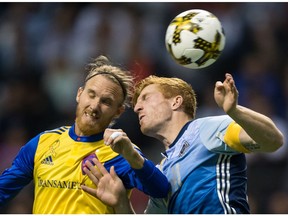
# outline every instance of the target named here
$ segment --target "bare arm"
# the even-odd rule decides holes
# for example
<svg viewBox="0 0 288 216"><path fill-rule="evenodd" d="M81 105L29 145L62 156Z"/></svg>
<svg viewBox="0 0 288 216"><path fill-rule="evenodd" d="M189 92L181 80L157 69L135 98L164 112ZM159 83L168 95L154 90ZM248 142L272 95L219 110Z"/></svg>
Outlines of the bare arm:
<svg viewBox="0 0 288 216"><path fill-rule="evenodd" d="M136 184L133 186L139 189L146 194L153 197L158 198L162 198L166 197L169 191L170 185L167 178L154 164L154 163L143 156L142 155L139 148L134 145L130 140L126 133L119 129L106 129L104 133L104 140L105 144L110 146L112 150L120 154L124 158L125 158L133 169L135 176L132 177L138 180L134 182Z"/></svg>
<svg viewBox="0 0 288 216"><path fill-rule="evenodd" d="M245 107L238 105L238 92L231 74L226 74L226 78L223 83L219 81L215 83L214 97L217 104L238 124L242 127L239 136L240 141L242 145L246 148L251 151L257 152L271 152L275 151L283 145L283 135L270 118L266 116Z"/></svg>
<svg viewBox="0 0 288 216"><path fill-rule="evenodd" d="M128 198L126 190L121 180L117 175L115 171L113 165L111 168L109 173L101 163L97 159L93 158L93 160L95 167L88 161L86 161L84 171L92 181L98 188L94 189L84 185L81 185L81 188L88 193L97 198L107 205L113 207L116 213L124 213L129 214L134 212L130 202Z"/></svg>
<svg viewBox="0 0 288 216"><path fill-rule="evenodd" d="M132 168L136 169L140 169L143 167L144 161L145 160L135 149L131 141L125 132L120 129L106 129L104 134L104 138L105 144L111 146L112 150L122 155L129 163ZM114 138L112 134L115 132L118 132L119 135Z"/></svg>

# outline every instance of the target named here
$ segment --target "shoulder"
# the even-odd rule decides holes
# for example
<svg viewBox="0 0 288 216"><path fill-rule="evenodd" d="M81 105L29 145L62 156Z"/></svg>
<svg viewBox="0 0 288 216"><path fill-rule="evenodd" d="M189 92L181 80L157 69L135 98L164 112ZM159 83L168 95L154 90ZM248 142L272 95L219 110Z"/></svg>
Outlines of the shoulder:
<svg viewBox="0 0 288 216"><path fill-rule="evenodd" d="M70 126L61 126L63 127L54 128L56 129L47 130L39 134L39 139L38 144L46 143L46 141L49 142L51 142L51 139L55 140L59 139L60 136L67 135L68 137L68 131L69 133Z"/></svg>
<svg viewBox="0 0 288 216"><path fill-rule="evenodd" d="M198 127L200 133L204 132L205 134L208 133L213 133L220 130L220 131L225 130L228 126L233 120L230 116L226 115L222 115L220 116L211 116L203 118L196 119L194 122L194 127Z"/></svg>
<svg viewBox="0 0 288 216"><path fill-rule="evenodd" d="M51 130L47 130L41 133L41 135L52 134L58 134L60 135L66 132L70 129L71 126L61 126L63 127L59 127Z"/></svg>
<svg viewBox="0 0 288 216"><path fill-rule="evenodd" d="M220 116L214 116L198 119L199 136L200 136L201 141L208 150L211 151L219 153L232 154L237 154L238 152L226 145L225 140L224 142L224 137L230 124L234 121L233 120L230 116L226 115L222 115Z"/></svg>
<svg viewBox="0 0 288 216"><path fill-rule="evenodd" d="M230 116L226 115L221 115L217 116L210 116L199 118L194 120L195 123L201 124L205 123L206 124L210 123L209 124L213 123L211 124L217 124L228 121L231 122L232 120Z"/></svg>

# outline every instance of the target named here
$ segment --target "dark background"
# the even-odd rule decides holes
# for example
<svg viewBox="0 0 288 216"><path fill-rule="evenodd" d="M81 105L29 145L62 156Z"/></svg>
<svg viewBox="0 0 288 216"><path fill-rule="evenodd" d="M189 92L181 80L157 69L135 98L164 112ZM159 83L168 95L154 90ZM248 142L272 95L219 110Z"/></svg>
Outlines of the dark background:
<svg viewBox="0 0 288 216"><path fill-rule="evenodd" d="M0 3L0 160L0 172L8 167L20 148L31 138L44 130L51 129L64 125L71 125L74 121L76 103L75 99L77 90L82 83L84 75L84 66L93 58L103 54L109 57L113 62L134 72L140 77L145 77L150 74L165 76L177 76L191 83L197 94L198 102L198 110L197 117L219 114L224 114L217 107L213 98L214 83L218 80L223 80L226 72L233 73L240 94L239 103L271 117L286 136L287 132L288 66L288 4L284 2L276 3L247 2L197 3L193 2L169 3L162 2L102 3L98 2L86 3L69 2L61 3L18 3ZM164 40L166 28L172 19L181 12L190 9L205 9L216 15L222 23L226 36L226 46L218 61L208 68L193 71L175 64L166 51ZM248 165L248 192L252 213L288 213L287 144L274 154L255 154L247 155ZM136 116L129 108L115 126L125 130L133 142L137 144L150 159L157 163L161 160L162 145L153 139L141 135ZM31 213L33 198L33 188L30 183L7 207L0 209L0 213ZM133 202L136 206L136 212L142 212L148 198L136 191L133 195Z"/></svg>

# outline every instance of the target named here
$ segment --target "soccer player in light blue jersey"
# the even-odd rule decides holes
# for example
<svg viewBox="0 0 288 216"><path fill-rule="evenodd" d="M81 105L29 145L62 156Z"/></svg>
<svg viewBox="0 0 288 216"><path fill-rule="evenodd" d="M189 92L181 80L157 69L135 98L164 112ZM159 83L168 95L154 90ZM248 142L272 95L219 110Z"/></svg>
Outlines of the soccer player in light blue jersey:
<svg viewBox="0 0 288 216"><path fill-rule="evenodd" d="M124 70L111 64L106 57L102 56L89 64L87 68L88 73L83 86L79 88L76 97L77 104L75 124L61 127L41 133L24 145L14 160L12 166L4 171L0 178L0 206L6 205L9 200L13 199L22 188L33 180L34 184L34 193L33 214L107 214L115 213L115 210L98 199L88 194L81 189L81 184L95 188L95 184L85 174L85 163L96 157L108 170L112 165L125 185L125 193L130 194L132 188L137 188L150 196L165 197L169 189L169 184L166 177L155 167L153 163L145 158L138 147L133 144L127 137L126 141L130 144L129 152L123 152L117 153L103 143L114 137L117 144L116 135L120 133L112 129L107 129L124 111L131 98L133 83L133 78L129 71ZM121 137L125 136L125 132L121 132ZM131 160L130 155L132 155L135 162Z"/></svg>
<svg viewBox="0 0 288 216"><path fill-rule="evenodd" d="M160 140L164 145L166 150L163 154L163 159L158 166L167 177L171 186L170 194L165 198L156 198L150 197L145 213L180 214L241 214L250 213L247 194L247 182L245 153L260 152L274 152L283 145L283 135L270 118L245 107L238 105L238 92L231 74L226 74L223 82L217 81L215 85L214 96L217 105L224 110L227 115L206 117L195 119L196 105L196 96L191 86L181 79L150 76L138 83L133 100L134 106L134 111L138 114L141 130L146 135ZM122 185L113 169L108 172L95 160L93 161L99 169L95 169L90 163L86 164L90 170L85 170L89 176L98 187L96 190L85 186L84 190L100 199L107 204L128 213L134 212L124 195ZM114 145L111 139L108 144Z"/></svg>

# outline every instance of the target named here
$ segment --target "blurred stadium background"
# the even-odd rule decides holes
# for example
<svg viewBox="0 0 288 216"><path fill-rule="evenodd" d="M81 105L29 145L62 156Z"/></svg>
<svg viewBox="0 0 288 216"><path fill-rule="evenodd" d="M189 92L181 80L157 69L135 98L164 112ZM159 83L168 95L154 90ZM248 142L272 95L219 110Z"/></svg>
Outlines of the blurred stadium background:
<svg viewBox="0 0 288 216"><path fill-rule="evenodd" d="M112 61L129 69L141 78L152 74L180 77L192 84L198 96L198 117L223 113L217 107L213 98L214 81L223 80L226 71L234 75L240 94L239 103L272 117L286 137L288 112L287 104L288 92L288 3L282 2L253 2L218 3L174 2L113 2L107 3L93 2L81 3L75 2L1 3L0 8L0 172L8 167L22 145L40 132L60 126L73 124L76 104L75 100L76 92L84 77L84 67L92 58L102 54L107 55ZM207 10L215 14L221 21L226 34L226 46L218 61L208 68L199 70L189 70L176 65L166 51L164 40L166 28L172 19L182 11L197 8ZM287 142L284 147L272 154L247 155L248 167L248 192L252 213L288 213L288 162ZM161 159L162 145L153 139L141 135L136 116L132 110L127 110L115 127L121 127L127 132L133 142L140 146L144 153L157 164ZM6 208L0 209L0 213L31 213L33 198L33 188L30 183ZM138 213L142 213L148 198L136 190L133 194L133 202Z"/></svg>

